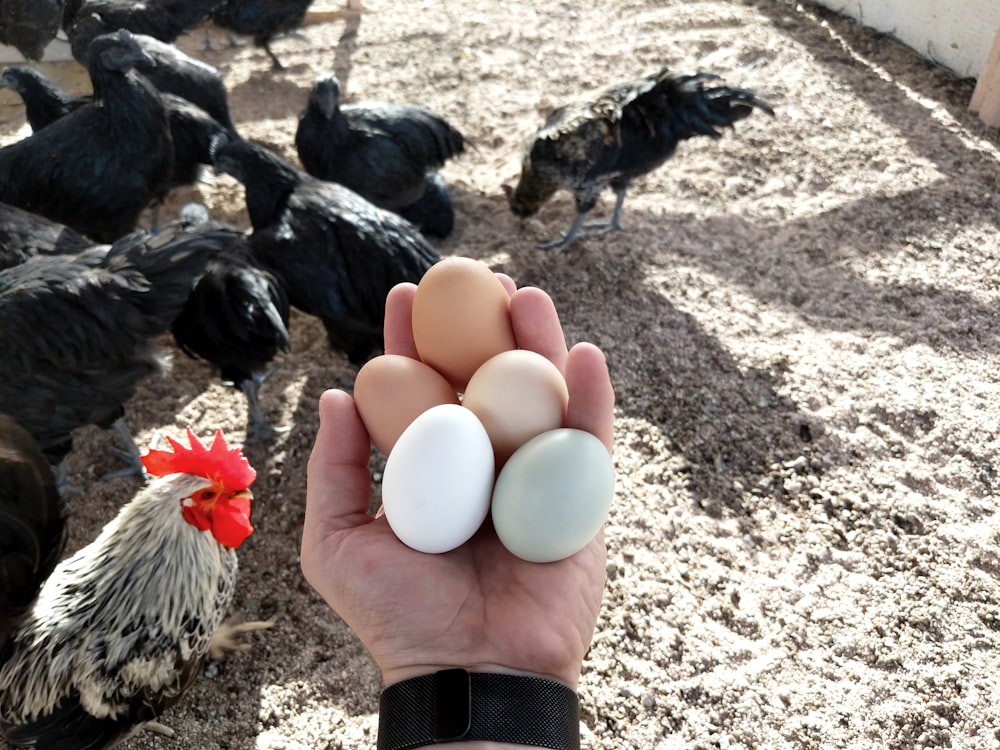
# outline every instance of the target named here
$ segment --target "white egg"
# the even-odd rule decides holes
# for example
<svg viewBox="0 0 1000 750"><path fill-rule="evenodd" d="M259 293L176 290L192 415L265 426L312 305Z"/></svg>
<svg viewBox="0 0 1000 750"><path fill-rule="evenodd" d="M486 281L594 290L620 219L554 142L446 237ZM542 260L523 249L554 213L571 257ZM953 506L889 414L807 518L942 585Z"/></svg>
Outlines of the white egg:
<svg viewBox="0 0 1000 750"><path fill-rule="evenodd" d="M382 501L388 523L398 538L412 548L422 552L439 553L454 549L469 539L478 530L488 513L494 475L494 454L486 429L472 412L457 404L442 404L431 408L419 415L400 435L387 458L382 480Z"/></svg>
<svg viewBox="0 0 1000 750"><path fill-rule="evenodd" d="M584 547L596 535L607 516L614 493L614 469L610 455L601 441L589 433L577 429L562 428L542 433L522 445L507 461L496 480L492 501L492 520L499 538L506 548L519 558L532 562L552 562L571 556Z"/></svg>

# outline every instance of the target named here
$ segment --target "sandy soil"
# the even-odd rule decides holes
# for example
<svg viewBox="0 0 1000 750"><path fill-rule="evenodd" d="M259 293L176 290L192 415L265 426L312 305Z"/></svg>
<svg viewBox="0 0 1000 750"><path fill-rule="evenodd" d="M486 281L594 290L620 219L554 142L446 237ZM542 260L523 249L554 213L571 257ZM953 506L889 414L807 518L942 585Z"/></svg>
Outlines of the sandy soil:
<svg viewBox="0 0 1000 750"><path fill-rule="evenodd" d="M208 52L198 30L180 43L224 72L240 132L272 144L293 161L295 123L315 74L334 69L353 99L387 99L428 105L460 127L475 147L445 170L458 209L457 227L440 252L474 257L553 294L571 341L592 340L608 353L618 396L616 440L617 496L608 524L608 583L605 604L581 682L584 738L590 748L1000 748L1000 520L993 491L998 482L998 306L1000 137L966 110L974 82L956 79L893 41L808 5L776 0L625 0L615 6L521 0L514 2L408 3L368 0L363 17L316 24L274 46L287 68L273 73L262 50L230 46L218 31ZM306 461L317 424L315 404L324 388L351 386L354 370L328 349L318 322L298 314L293 319L294 348L263 388L263 408L291 431L270 444L253 446L257 532L242 549L237 609L248 618L277 618L276 628L256 638L254 652L214 664L166 719L179 737L141 736L126 748L288 749L373 747L379 676L353 636L303 581L298 565ZM570 224L573 202L563 193L537 218L521 222L508 213L500 186L517 178L521 145L553 107L600 86L649 72L665 62L680 70L709 69L770 99L778 116L750 118L717 142L705 138L683 144L673 162L638 183L626 204L626 233L589 238L559 256L535 248ZM177 353L172 375L144 383L128 414L141 445L190 425L206 436L217 427L242 438L247 417L243 399L204 365ZM96 481L114 463L102 452L110 436L86 429L70 462L71 479L88 490L73 506L73 547L89 540L136 488L134 480ZM179 192L167 209L198 198L219 217L245 225L242 187L225 177ZM10 92L0 92L5 142L24 131ZM610 212L608 195L594 213Z"/></svg>

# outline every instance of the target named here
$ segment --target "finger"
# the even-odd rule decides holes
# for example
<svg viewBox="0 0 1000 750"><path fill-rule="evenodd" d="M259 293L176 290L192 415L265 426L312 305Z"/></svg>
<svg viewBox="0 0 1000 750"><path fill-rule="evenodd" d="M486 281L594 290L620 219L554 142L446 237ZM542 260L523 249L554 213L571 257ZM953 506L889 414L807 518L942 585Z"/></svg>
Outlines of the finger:
<svg viewBox="0 0 1000 750"><path fill-rule="evenodd" d="M516 284L510 276L501 272L495 272L495 274L508 293L508 295L512 295L516 290Z"/></svg>
<svg viewBox="0 0 1000 750"><path fill-rule="evenodd" d="M350 396L340 390L328 390L322 394L319 403L320 424L307 467L307 492L305 513L303 547L309 542L320 542L334 532L369 522L370 478L368 467L370 448L370 438Z"/></svg>
<svg viewBox="0 0 1000 750"><path fill-rule="evenodd" d="M512 294L510 301L510 310L511 320L518 347L536 352L543 355L555 364L561 371L565 372L567 349L565 338L554 303L547 293L537 287L523 287Z"/></svg>
<svg viewBox="0 0 1000 750"><path fill-rule="evenodd" d="M570 350L567 359L565 374L569 393L566 426L587 431L599 438L611 453L613 448L613 422L615 397L605 356L599 348L589 343L578 343Z"/></svg>
<svg viewBox="0 0 1000 750"><path fill-rule="evenodd" d="M389 292L386 301L384 328L384 346L386 354L397 354L414 358L418 358L412 330L412 315L413 301L416 290L416 285L406 282L395 285Z"/></svg>

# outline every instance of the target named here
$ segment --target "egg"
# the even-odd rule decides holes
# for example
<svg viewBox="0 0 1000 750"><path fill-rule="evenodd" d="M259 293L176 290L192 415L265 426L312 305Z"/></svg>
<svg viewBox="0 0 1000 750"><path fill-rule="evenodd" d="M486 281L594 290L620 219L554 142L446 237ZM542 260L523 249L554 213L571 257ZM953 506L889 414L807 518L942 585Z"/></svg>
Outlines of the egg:
<svg viewBox="0 0 1000 750"><path fill-rule="evenodd" d="M462 401L463 405L474 412L483 424L493 444L497 466L502 466L513 452L530 439L541 433L562 427L568 403L568 392L565 380L557 367L542 355L528 350L509 350L493 356L478 368L468 382Z"/></svg>
<svg viewBox="0 0 1000 750"><path fill-rule="evenodd" d="M418 285L412 307L412 325L414 341L420 359L443 375L458 392L463 391L470 377L483 362L500 352L517 348L509 314L509 294L487 264L474 259L456 256L442 259L427 270Z"/></svg>
<svg viewBox="0 0 1000 750"><path fill-rule="evenodd" d="M604 444L590 433L570 428L561 428L540 434L523 445L511 456L497 477L493 493L491 511L493 524L500 540L511 553L525 561L542 563L560 560L577 553L597 534L605 520L613 498L615 477L612 460Z"/></svg>
<svg viewBox="0 0 1000 750"><path fill-rule="evenodd" d="M415 550L430 553L441 553L458 547L474 535L488 514L494 476L493 450L484 427L470 410L456 404L443 404L432 407L417 417L400 435L387 459L382 479L382 504L389 526L401 541Z"/></svg>
<svg viewBox="0 0 1000 750"><path fill-rule="evenodd" d="M354 395L357 409L376 447L385 454L389 454L398 438L416 417L433 406L450 403L457 405L459 401L457 393L444 377L421 361L401 355L387 354L372 358L361 367L355 378Z"/></svg>

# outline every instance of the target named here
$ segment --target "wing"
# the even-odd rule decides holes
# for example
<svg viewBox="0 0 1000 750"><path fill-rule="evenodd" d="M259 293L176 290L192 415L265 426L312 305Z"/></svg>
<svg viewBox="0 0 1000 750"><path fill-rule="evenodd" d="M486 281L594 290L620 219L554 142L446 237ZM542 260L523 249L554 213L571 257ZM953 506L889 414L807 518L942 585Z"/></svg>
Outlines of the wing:
<svg viewBox="0 0 1000 750"><path fill-rule="evenodd" d="M404 281L417 282L439 256L423 239L415 227L397 215L378 208L343 186L315 181L302 185L292 194L280 222L262 231L255 231L251 239L255 255L284 281L292 305L323 320L336 348L347 349L333 340L333 332L342 332L366 340L368 348L380 345L385 299L391 286Z"/></svg>

